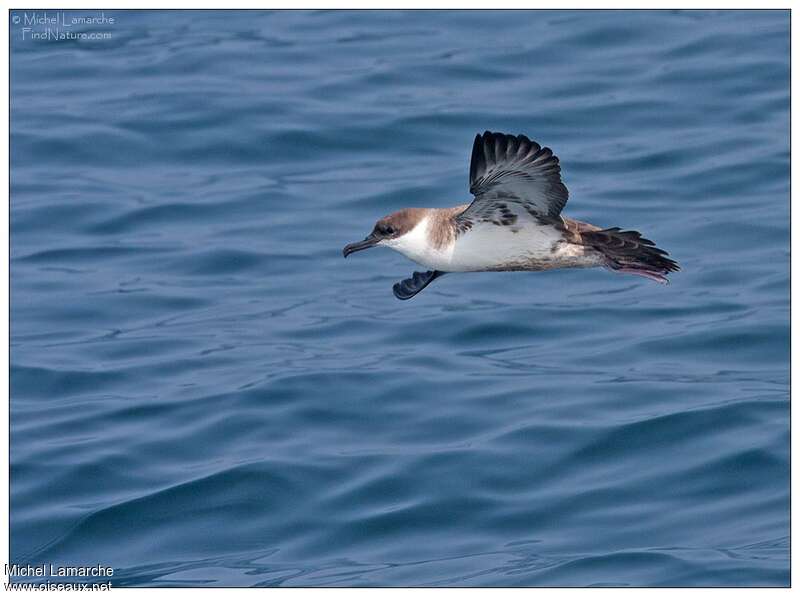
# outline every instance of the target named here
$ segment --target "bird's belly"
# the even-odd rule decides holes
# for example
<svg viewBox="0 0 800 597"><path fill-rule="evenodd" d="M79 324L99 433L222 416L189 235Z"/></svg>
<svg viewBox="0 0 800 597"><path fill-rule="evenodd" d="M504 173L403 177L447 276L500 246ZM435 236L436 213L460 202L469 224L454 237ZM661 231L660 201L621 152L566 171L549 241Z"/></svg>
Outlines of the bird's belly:
<svg viewBox="0 0 800 597"><path fill-rule="evenodd" d="M523 226L497 226L485 222L458 236L452 243L441 246L431 243L423 233L416 237L410 234L395 241L384 243L398 251L413 261L429 269L445 272L541 270L570 267L594 267L600 262L582 246L565 242L561 231L551 226L535 224L527 224Z"/></svg>
<svg viewBox="0 0 800 597"><path fill-rule="evenodd" d="M559 245L562 238L560 232L550 227L534 226L520 228L515 232L508 227L490 225L471 230L457 239L448 264L441 264L445 271L530 270L538 270L564 267Z"/></svg>

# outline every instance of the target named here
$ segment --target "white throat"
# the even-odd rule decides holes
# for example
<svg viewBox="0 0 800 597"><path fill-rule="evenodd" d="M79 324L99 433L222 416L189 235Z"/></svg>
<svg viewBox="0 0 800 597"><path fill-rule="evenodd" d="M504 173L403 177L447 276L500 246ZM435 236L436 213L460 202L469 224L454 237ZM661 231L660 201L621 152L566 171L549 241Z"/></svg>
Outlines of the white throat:
<svg viewBox="0 0 800 597"><path fill-rule="evenodd" d="M453 244L447 245L441 248L434 247L429 236L430 216L425 216L407 233L397 238L383 240L380 244L396 250L408 258L430 269L440 269L445 267L449 264L453 250Z"/></svg>

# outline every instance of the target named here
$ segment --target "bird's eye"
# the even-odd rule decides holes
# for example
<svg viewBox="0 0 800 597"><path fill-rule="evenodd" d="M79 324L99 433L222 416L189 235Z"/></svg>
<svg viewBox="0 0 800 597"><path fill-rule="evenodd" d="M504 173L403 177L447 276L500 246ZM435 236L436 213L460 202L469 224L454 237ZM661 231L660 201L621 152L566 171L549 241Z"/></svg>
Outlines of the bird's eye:
<svg viewBox="0 0 800 597"><path fill-rule="evenodd" d="M384 230L385 233L388 234L393 234L394 232L394 231L393 227L390 226L386 226Z"/></svg>

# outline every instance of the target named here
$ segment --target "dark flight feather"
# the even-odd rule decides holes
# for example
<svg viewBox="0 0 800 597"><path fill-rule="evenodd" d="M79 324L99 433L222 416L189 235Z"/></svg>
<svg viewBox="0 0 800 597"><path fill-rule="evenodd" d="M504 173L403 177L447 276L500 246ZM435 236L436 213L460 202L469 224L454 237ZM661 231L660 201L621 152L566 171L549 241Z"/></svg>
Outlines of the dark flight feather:
<svg viewBox="0 0 800 597"><path fill-rule="evenodd" d="M469 176L470 191L476 198L457 219L463 222L490 222L500 225L510 225L521 217L537 219L548 218L557 218L568 200L568 191L561 179L559 160L549 148L544 148L524 135L515 136L487 131L476 136L473 146Z"/></svg>
<svg viewBox="0 0 800 597"><path fill-rule="evenodd" d="M442 276L446 272L436 271L417 272L415 271L411 277L394 284L393 289L394 295L401 300L407 300L413 297L420 292L435 279Z"/></svg>

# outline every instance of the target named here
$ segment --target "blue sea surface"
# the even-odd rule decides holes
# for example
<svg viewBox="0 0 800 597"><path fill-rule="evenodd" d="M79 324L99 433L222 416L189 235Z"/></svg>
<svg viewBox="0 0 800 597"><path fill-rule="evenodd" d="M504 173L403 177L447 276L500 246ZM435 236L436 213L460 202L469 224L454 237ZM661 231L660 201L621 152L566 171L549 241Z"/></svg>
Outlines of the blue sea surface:
<svg viewBox="0 0 800 597"><path fill-rule="evenodd" d="M13 563L113 566L113 586L439 586L786 586L789 573L789 11L418 11L104 11L105 22L85 23L101 11L48 12L59 24L24 24L34 11L11 12L11 556ZM388 249L375 249L342 259L341 247L366 236L376 219L405 206L445 207L469 201L467 174L473 136L486 129L530 136L558 154L570 196L564 215L608 227L640 230L682 264L669 286L600 269L446 275L409 302L395 300L391 285L421 268Z"/></svg>

